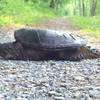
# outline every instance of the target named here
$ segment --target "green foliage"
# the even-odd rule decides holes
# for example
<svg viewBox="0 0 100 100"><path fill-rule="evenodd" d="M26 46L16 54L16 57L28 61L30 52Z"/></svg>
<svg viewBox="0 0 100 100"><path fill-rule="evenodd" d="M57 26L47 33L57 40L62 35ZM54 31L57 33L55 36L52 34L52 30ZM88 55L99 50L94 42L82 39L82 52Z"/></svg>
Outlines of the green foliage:
<svg viewBox="0 0 100 100"><path fill-rule="evenodd" d="M98 37L100 37L100 17L98 16L99 17L94 16L96 17L72 17L68 18L73 22L74 25L78 27L83 31L88 32L93 34L88 34L90 35Z"/></svg>
<svg viewBox="0 0 100 100"><path fill-rule="evenodd" d="M43 3L39 2L38 3L36 2L25 2L25 0L6 0L6 2L3 2L3 0L2 1L0 13L0 23L1 27L3 25L20 24L30 24L34 23L33 24L43 19L48 18L54 17L55 15L54 11L48 7L47 6L46 4L42 2Z"/></svg>

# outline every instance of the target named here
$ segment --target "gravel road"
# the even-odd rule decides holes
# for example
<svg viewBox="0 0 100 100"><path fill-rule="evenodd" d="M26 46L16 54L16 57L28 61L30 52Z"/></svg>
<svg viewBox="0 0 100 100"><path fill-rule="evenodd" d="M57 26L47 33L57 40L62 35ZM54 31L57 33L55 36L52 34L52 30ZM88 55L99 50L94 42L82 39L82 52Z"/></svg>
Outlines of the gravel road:
<svg viewBox="0 0 100 100"><path fill-rule="evenodd" d="M92 60L84 60L79 62L61 61L51 61L53 60L47 61L24 61L0 60L0 100L100 100L100 59L96 59ZM13 35L13 30L7 30L9 29L3 30L5 29L0 29L0 42L9 42L14 40Z"/></svg>

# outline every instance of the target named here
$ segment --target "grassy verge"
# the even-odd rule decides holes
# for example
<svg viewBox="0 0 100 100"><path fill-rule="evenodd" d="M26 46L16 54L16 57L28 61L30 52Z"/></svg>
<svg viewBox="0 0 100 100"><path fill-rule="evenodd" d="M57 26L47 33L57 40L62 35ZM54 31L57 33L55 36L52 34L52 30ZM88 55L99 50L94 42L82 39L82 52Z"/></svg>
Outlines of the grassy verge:
<svg viewBox="0 0 100 100"><path fill-rule="evenodd" d="M24 2L24 0L7 0L7 3L3 2L0 2L1 3L3 4L1 5L0 6L2 6L2 8L0 10L0 26L8 26L12 25L10 26L14 25L16 26L25 25L31 25L35 23L39 23L38 22L43 20L44 19L51 18L55 16L56 16L53 10L48 7L47 4L40 2L40 4L36 3L28 2Z"/></svg>
<svg viewBox="0 0 100 100"><path fill-rule="evenodd" d="M45 19L49 18L53 18L55 16L53 12L47 12L49 11L44 12L38 11L27 11L29 12L24 12L20 14L16 15L6 15L8 14L4 15L0 15L0 26L10 26L15 25L16 26L27 25L31 25L39 22Z"/></svg>
<svg viewBox="0 0 100 100"><path fill-rule="evenodd" d="M0 18L0 26L14 26L12 25L16 26L27 25L33 25L39 22L41 22L45 19L52 18L55 16L53 15L49 15L45 14L47 13L43 14L38 13L34 15L32 14L27 14L14 16L10 15L1 15Z"/></svg>
<svg viewBox="0 0 100 100"><path fill-rule="evenodd" d="M93 36L100 38L100 17L98 16L99 17L96 16L94 17L71 17L69 18L75 26L79 27L81 30L82 31L87 32L88 35Z"/></svg>

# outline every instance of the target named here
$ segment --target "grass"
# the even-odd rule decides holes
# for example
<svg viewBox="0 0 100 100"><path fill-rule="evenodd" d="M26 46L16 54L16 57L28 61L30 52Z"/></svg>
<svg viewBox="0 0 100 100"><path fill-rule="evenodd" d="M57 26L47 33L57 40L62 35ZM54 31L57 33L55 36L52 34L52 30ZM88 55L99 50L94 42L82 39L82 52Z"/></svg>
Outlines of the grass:
<svg viewBox="0 0 100 100"><path fill-rule="evenodd" d="M69 17L69 18L75 26L79 27L81 30L82 31L89 33L87 34L93 36L100 38L100 16L96 16L94 17Z"/></svg>
<svg viewBox="0 0 100 100"><path fill-rule="evenodd" d="M1 11L0 9L0 26L8 26L13 25L17 26L20 25L18 26L23 25L28 25L28 24L30 25L35 23L39 23L38 22L48 18L52 18L52 17L56 16L56 15L52 9L48 8L46 4L45 4L41 6L41 3L40 5L37 3L32 5L32 3L27 3L23 1L25 0L15 0L15 2L12 0L8 0L7 4L3 3L5 4L2 5L6 4L5 5L2 9Z"/></svg>
<svg viewBox="0 0 100 100"><path fill-rule="evenodd" d="M53 18L54 15L50 15L52 14L48 15L45 13L46 14L38 13L34 14L34 15L29 13L27 14L14 16L10 15L1 15L0 18L0 26L9 26L13 25L17 26L20 25L18 26L23 25L30 25L35 24L45 19L49 18Z"/></svg>

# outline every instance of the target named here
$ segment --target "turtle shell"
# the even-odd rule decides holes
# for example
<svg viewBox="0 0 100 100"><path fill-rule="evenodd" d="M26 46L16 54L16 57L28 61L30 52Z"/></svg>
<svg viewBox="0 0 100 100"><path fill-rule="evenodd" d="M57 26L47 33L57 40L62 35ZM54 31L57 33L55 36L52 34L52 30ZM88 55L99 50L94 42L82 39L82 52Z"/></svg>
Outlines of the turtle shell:
<svg viewBox="0 0 100 100"><path fill-rule="evenodd" d="M14 34L16 41L21 43L23 47L30 48L32 48L33 50L33 48L45 50L60 50L65 49L63 50L68 49L73 49L82 47L86 45L86 42L81 38L70 33L63 32L51 30L37 29L18 29L20 30L16 30L14 33Z"/></svg>

